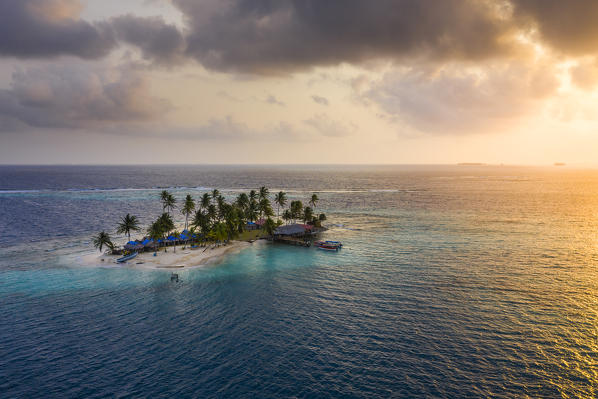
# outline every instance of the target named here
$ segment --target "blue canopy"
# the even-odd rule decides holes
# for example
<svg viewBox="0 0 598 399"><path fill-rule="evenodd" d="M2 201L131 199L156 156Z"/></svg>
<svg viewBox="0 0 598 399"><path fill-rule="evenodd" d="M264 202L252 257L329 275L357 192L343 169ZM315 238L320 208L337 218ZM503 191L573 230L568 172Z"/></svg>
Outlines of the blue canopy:
<svg viewBox="0 0 598 399"><path fill-rule="evenodd" d="M186 235L182 234L180 236L181 241L182 240L187 240L188 238Z"/></svg>
<svg viewBox="0 0 598 399"><path fill-rule="evenodd" d="M137 241L130 241L126 244L129 245L134 245L138 243Z"/></svg>
<svg viewBox="0 0 598 399"><path fill-rule="evenodd" d="M150 239L146 239L141 242L143 243L141 244L146 245L152 242L154 240Z"/></svg>
<svg viewBox="0 0 598 399"><path fill-rule="evenodd" d="M172 236L168 236L167 239L171 241L177 240L176 239L176 238Z"/></svg>

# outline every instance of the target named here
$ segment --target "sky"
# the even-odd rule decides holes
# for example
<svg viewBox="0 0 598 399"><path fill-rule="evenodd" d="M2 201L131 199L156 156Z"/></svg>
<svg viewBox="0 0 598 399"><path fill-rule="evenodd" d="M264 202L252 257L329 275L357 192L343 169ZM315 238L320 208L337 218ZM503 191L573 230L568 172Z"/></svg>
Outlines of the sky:
<svg viewBox="0 0 598 399"><path fill-rule="evenodd" d="M598 2L593 0L157 0L0 0L0 164L148 164L152 163L219 164L330 164L449 164L463 162L546 165L561 163L598 166Z"/></svg>

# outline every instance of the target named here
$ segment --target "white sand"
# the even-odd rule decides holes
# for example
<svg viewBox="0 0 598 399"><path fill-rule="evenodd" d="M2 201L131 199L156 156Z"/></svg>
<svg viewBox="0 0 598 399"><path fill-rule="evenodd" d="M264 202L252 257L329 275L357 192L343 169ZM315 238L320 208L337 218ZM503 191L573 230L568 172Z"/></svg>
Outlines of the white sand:
<svg viewBox="0 0 598 399"><path fill-rule="evenodd" d="M210 263L216 263L232 252L236 252L252 244L240 241L232 241L227 246L214 247L203 247L192 249L188 247L184 250L182 246L177 246L175 253L172 247L168 247L168 252L164 252L164 248L160 249L155 257L153 252L145 252L140 254L127 262L118 265L125 267L130 267L152 269L178 269L198 267ZM85 266L116 266L116 260L121 256L109 255L97 255L97 253L88 255L81 257Z"/></svg>

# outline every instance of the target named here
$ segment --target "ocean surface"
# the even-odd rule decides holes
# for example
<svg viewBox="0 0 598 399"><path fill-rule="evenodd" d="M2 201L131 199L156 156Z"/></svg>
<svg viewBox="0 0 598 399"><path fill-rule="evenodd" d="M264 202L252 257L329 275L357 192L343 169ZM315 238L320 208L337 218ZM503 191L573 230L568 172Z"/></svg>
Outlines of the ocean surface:
<svg viewBox="0 0 598 399"><path fill-rule="evenodd" d="M17 167L1 166L0 171L0 398L196 397L239 398L555 397L596 397L598 393L598 171L495 166L145 166L112 167L87 166ZM288 192L290 199L306 200L316 191L321 199L316 210L328 214L326 238L341 240L346 246L338 253L259 242L208 267L181 271L180 283L170 283L169 272L140 270L107 265L101 269L82 265L81 257L94 251L89 238L102 229L113 232L120 217L130 212L145 224L160 214L159 191L167 187L181 200L188 193L197 198L208 189L219 188L227 198L263 185Z"/></svg>

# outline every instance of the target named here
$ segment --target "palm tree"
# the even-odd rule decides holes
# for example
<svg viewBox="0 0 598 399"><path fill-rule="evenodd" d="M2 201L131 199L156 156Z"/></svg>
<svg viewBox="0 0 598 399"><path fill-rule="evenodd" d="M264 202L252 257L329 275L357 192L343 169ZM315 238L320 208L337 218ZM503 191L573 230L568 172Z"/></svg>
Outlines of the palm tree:
<svg viewBox="0 0 598 399"><path fill-rule="evenodd" d="M258 204L255 199L251 199L249 203L248 207L246 211L246 217L249 221L253 222L257 218Z"/></svg>
<svg viewBox="0 0 598 399"><path fill-rule="evenodd" d="M173 241L173 245L174 251L176 254L176 241L180 239L180 233L177 231L175 231L170 235L176 239L174 240Z"/></svg>
<svg viewBox="0 0 598 399"><path fill-rule="evenodd" d="M166 204L168 201L169 196L171 195L167 190L163 190L160 195L160 199L162 203L163 208L163 212L167 211L166 210L167 205Z"/></svg>
<svg viewBox="0 0 598 399"><path fill-rule="evenodd" d="M263 230L270 236L272 236L273 235L276 228L276 224L273 220L272 218L268 217L265 222L263 226Z"/></svg>
<svg viewBox="0 0 598 399"><path fill-rule="evenodd" d="M308 206L309 207L305 207L303 214L303 221L306 223L311 222L313 218L313 210L312 208Z"/></svg>
<svg viewBox="0 0 598 399"><path fill-rule="evenodd" d="M291 219L292 221L292 214L290 210L288 209L286 209L283 213L282 219L286 221L287 223L288 224Z"/></svg>
<svg viewBox="0 0 598 399"><path fill-rule="evenodd" d="M246 210L247 207L249 203L249 198L246 193L242 193L237 197L236 202L237 206L242 210Z"/></svg>
<svg viewBox="0 0 598 399"><path fill-rule="evenodd" d="M223 196L221 195L219 195L216 200L217 205L217 209L218 213L217 212L218 217L218 220L221 221L224 215L224 209L225 205L227 205Z"/></svg>
<svg viewBox="0 0 598 399"><path fill-rule="evenodd" d="M296 201L292 201L290 205L290 210L292 217L293 220L295 221L300 218L303 212L303 205L301 201L297 200Z"/></svg>
<svg viewBox="0 0 598 399"><path fill-rule="evenodd" d="M215 241L220 242L224 241L227 237L228 234L226 225L223 223L219 222L214 225L210 233L210 234Z"/></svg>
<svg viewBox="0 0 598 399"><path fill-rule="evenodd" d="M204 237L209 233L210 229L210 223L209 216L201 210L197 210L194 217L192 224L200 229L201 233Z"/></svg>
<svg viewBox="0 0 598 399"><path fill-rule="evenodd" d="M97 236L93 237L92 241L95 247L99 249L100 253L101 252L103 247L105 246L112 250L114 248L114 244L112 242L109 234L104 231L103 231L97 234Z"/></svg>
<svg viewBox="0 0 598 399"><path fill-rule="evenodd" d="M138 221L136 216L132 216L129 214L122 218L118 226L117 230L117 234L127 234L129 242L131 239L130 234L131 236L131 231L138 231L140 230Z"/></svg>
<svg viewBox="0 0 598 399"><path fill-rule="evenodd" d="M185 230L189 229L188 228L188 223L189 215L193 213L195 210L195 202L192 197L189 193L186 197L185 202L181 210L181 214L185 215Z"/></svg>
<svg viewBox="0 0 598 399"><path fill-rule="evenodd" d="M210 222L214 222L216 218L217 214L217 210L215 205L214 204L210 204L208 207L207 211L207 215L210 221Z"/></svg>
<svg viewBox="0 0 598 399"><path fill-rule="evenodd" d="M251 190L249 193L249 200L252 201L256 201L258 196L256 191L255 190Z"/></svg>
<svg viewBox="0 0 598 399"><path fill-rule="evenodd" d="M260 213L260 219L264 216L269 216L274 213L273 212L271 207L270 200L267 198L261 198L258 204L258 209Z"/></svg>
<svg viewBox="0 0 598 399"><path fill-rule="evenodd" d="M287 201L287 197L285 192L281 191L275 195L275 199L274 200L277 205L277 218L279 218L279 211L280 207L284 207L286 205Z"/></svg>
<svg viewBox="0 0 598 399"><path fill-rule="evenodd" d="M313 193L313 194L309 202L309 203L315 210L316 206L316 205L319 200L317 194Z"/></svg>
<svg viewBox="0 0 598 399"><path fill-rule="evenodd" d="M209 193L204 193L201 199L200 205L202 209L207 210L207 209L211 202L211 198Z"/></svg>
<svg viewBox="0 0 598 399"><path fill-rule="evenodd" d="M325 214L323 213L319 215L318 220L321 221L325 221L327 219Z"/></svg>
<svg viewBox="0 0 598 399"><path fill-rule="evenodd" d="M260 201L266 199L268 199L269 193L269 189L264 186L262 186L259 191L259 197Z"/></svg>
<svg viewBox="0 0 598 399"><path fill-rule="evenodd" d="M220 195L220 193L218 189L214 189L212 190L212 194L211 196L214 201L217 201L217 199Z"/></svg>
<svg viewBox="0 0 598 399"><path fill-rule="evenodd" d="M170 215L170 211L172 211L175 207L176 202L177 202L175 197L171 194L169 194L163 205L164 205L167 211L168 215Z"/></svg>
<svg viewBox="0 0 598 399"><path fill-rule="evenodd" d="M161 225L165 234L173 230L174 230L175 226L171 216L167 213L163 213L158 219L158 221Z"/></svg>
<svg viewBox="0 0 598 399"><path fill-rule="evenodd" d="M159 223L162 234L162 238L175 228L175 227L174 223L170 215L166 213L163 213L158 219L156 222ZM166 249L165 247L165 251L166 253Z"/></svg>
<svg viewBox="0 0 598 399"><path fill-rule="evenodd" d="M158 240L163 236L164 232L162 226L159 219L150 225L147 231L148 236L153 240L154 246L154 253L158 252L157 251Z"/></svg>

